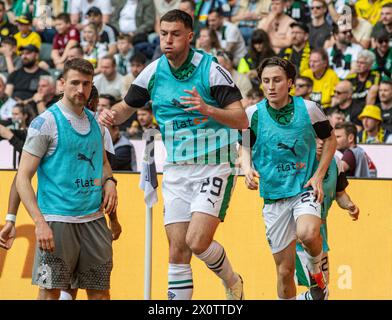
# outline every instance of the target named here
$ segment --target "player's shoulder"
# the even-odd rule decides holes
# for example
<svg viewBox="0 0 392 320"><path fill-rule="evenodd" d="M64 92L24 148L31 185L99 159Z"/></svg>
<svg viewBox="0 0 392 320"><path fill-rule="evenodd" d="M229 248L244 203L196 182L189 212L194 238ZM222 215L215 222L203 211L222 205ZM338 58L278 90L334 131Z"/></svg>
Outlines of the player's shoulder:
<svg viewBox="0 0 392 320"><path fill-rule="evenodd" d="M143 88L148 88L148 85L152 77L155 73L160 59L157 59L153 61L148 65L142 71L136 78L133 83L135 85L139 86Z"/></svg>
<svg viewBox="0 0 392 320"><path fill-rule="evenodd" d="M210 85L213 86L218 86L220 85L225 86L229 86L234 87L235 85L234 81L230 73L224 68L221 65L214 61L211 62L210 73Z"/></svg>
<svg viewBox="0 0 392 320"><path fill-rule="evenodd" d="M56 130L57 127L55 118L53 114L53 113L48 110L46 110L33 119L29 126L28 131L28 135L30 136L45 135L49 135L51 136L55 134Z"/></svg>

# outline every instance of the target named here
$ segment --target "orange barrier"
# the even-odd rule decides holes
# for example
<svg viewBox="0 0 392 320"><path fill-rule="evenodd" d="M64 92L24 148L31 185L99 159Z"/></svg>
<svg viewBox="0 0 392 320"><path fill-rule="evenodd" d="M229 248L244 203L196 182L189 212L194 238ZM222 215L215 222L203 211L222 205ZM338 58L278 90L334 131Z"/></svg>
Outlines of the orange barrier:
<svg viewBox="0 0 392 320"><path fill-rule="evenodd" d="M335 205L331 209L329 218L330 258L330 299L392 299L392 274L391 270L392 262L392 180L351 180L348 190L352 198L361 209L360 219L353 223L348 215ZM246 299L276 299L276 280L274 263L264 234L265 230L261 215L262 203L257 193L246 190L243 177L239 177L225 222L219 227L216 238L224 246L233 266L244 278ZM144 249L144 231L145 209L142 191L138 189L139 174L116 174L120 202L118 212L123 231L119 240L114 243L114 264L111 293L112 299L143 299ZM22 205L17 220L17 230L18 236L10 252L0 249L0 300L9 299L36 299L37 287L31 285L31 271L35 239L34 226ZM163 226L162 207L162 199L159 186L159 203L154 207L153 236L152 299L166 299L168 246ZM224 299L224 290L220 280L197 259L193 257L192 264L194 279L194 299ZM5 218L9 188L15 173L11 171L0 171L0 202L1 222ZM77 298L86 299L85 293L81 292Z"/></svg>

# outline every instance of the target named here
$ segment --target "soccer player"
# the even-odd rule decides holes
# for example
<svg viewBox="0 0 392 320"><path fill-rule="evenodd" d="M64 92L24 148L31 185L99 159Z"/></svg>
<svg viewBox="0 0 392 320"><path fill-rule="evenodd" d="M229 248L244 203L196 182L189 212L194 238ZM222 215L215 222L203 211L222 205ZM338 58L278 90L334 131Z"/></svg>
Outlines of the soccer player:
<svg viewBox="0 0 392 320"><path fill-rule="evenodd" d="M63 79L64 95L62 99L36 118L31 123L23 150L16 181L16 187L22 201L35 224L37 245L33 270L32 282L39 286L39 299L48 300L58 300L61 289L76 288L85 288L89 299L109 299L110 276L112 268L112 235L106 224L102 208L109 214L116 209L117 203L116 183L105 154L102 139L102 132L92 114L84 108L91 91L94 72L93 66L89 62L82 59L74 59L65 63ZM38 189L36 197L30 181L38 169Z"/></svg>
<svg viewBox="0 0 392 320"><path fill-rule="evenodd" d="M335 199L340 208L347 210L351 218L355 221L357 220L360 212L358 207L354 204L345 190L348 185L348 182L339 158L336 155L332 160L323 181L323 189L325 194L321 211L321 215L322 223L320 231L323 239L323 245L322 270L325 276L326 283L328 284L329 280L329 265L328 254L329 248L327 240L328 240L327 225L326 221L330 207ZM297 242L296 249L297 253L296 260L296 276L298 285L309 287L309 290L297 296L297 300L318 300L323 297L322 293L319 289L318 286L312 283L313 282L306 268L306 255L302 246L299 242ZM316 139L317 145L317 160L320 160L323 142L321 139Z"/></svg>
<svg viewBox="0 0 392 320"><path fill-rule="evenodd" d="M246 109L250 127L244 134L249 133L249 139L243 136L241 152L243 168L247 187L253 191L259 188L258 176L260 179L260 194L264 199L263 215L266 226L266 235L275 261L277 273L277 291L279 299L296 299L296 287L294 279L296 244L297 238L302 242L306 253L307 267L323 294L327 295L327 288L320 266L322 255L322 240L320 235L321 217L321 205L324 195L322 183L336 148L336 139L328 120L324 113L316 103L297 97L293 97L288 94L296 76L295 66L289 61L275 57L264 60L257 71L267 98L257 104ZM316 137L322 139L324 143L319 163L316 162Z"/></svg>
<svg viewBox="0 0 392 320"><path fill-rule="evenodd" d="M193 280L190 262L193 254L206 263L208 268L224 281L228 299L243 299L243 286L241 277L234 272L224 249L221 244L213 240L215 232L220 222L224 219L234 185L234 176L231 166L232 160L226 155L233 154L238 136L228 128L241 129L248 127L248 121L240 101L242 97L229 73L216 63L213 57L203 52L191 49L190 45L193 36L191 15L179 10L172 10L161 17L160 24L160 45L164 55L147 66L134 81L123 101L113 107L111 111L103 110L99 117L101 123L107 126L124 122L136 109L144 106L147 101L152 100L153 113L159 125L168 155L163 177L164 222L169 244L169 282L168 299L191 299L193 291Z"/></svg>

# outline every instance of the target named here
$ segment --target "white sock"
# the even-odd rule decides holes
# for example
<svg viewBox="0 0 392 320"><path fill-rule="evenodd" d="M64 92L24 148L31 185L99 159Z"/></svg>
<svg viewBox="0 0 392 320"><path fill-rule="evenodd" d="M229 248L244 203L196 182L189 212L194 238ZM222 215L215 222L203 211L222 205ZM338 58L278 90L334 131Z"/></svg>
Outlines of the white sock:
<svg viewBox="0 0 392 320"><path fill-rule="evenodd" d="M309 291L305 291L307 292L304 292L296 296L296 300L313 300L313 299Z"/></svg>
<svg viewBox="0 0 392 320"><path fill-rule="evenodd" d="M60 294L59 300L73 300L72 295L67 292L62 290L61 289Z"/></svg>
<svg viewBox="0 0 392 320"><path fill-rule="evenodd" d="M169 264L168 277L168 300L191 300L193 292L193 281L192 272L190 264Z"/></svg>
<svg viewBox="0 0 392 320"><path fill-rule="evenodd" d="M213 271L216 275L222 279L226 287L231 288L239 279L238 275L234 273L230 263L226 255L224 248L216 241L212 241L211 245L204 252L197 256L200 260L204 261L209 269Z"/></svg>
<svg viewBox="0 0 392 320"><path fill-rule="evenodd" d="M323 251L320 252L320 254L314 257L309 254L308 252L304 251L307 261L306 265L308 269L311 274L317 274L321 272L321 270L320 265L323 253Z"/></svg>

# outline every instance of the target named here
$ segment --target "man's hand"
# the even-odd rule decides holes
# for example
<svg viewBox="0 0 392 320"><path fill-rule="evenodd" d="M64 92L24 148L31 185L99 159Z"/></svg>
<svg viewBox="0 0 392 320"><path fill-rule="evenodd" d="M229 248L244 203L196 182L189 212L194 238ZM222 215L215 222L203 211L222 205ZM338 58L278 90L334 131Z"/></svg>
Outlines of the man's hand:
<svg viewBox="0 0 392 320"><path fill-rule="evenodd" d="M122 228L117 218L115 219L111 219L110 217L109 222L110 229L112 233L113 240L117 240L119 238L122 231Z"/></svg>
<svg viewBox="0 0 392 320"><path fill-rule="evenodd" d="M116 210L118 204L118 200L116 187L114 182L110 180L107 180L103 187L103 201L101 206L102 210L104 208L106 213L110 215L110 214Z"/></svg>
<svg viewBox="0 0 392 320"><path fill-rule="evenodd" d="M260 178L259 174L254 169L250 168L250 169L245 172L244 171L245 177L245 183L248 189L253 190L257 190L259 184L257 180Z"/></svg>
<svg viewBox="0 0 392 320"><path fill-rule="evenodd" d="M186 101L181 103L184 105L191 105L194 107L190 107L183 110L188 111L199 111L201 114L206 115L210 115L210 110L212 107L206 104L197 91L195 87L194 86L192 90L184 90L184 92L188 93L192 96L184 96L180 97L181 100L185 100Z"/></svg>
<svg viewBox="0 0 392 320"><path fill-rule="evenodd" d="M348 212L353 221L359 220L358 219L360 211L358 207L353 203L351 203L348 208Z"/></svg>
<svg viewBox="0 0 392 320"><path fill-rule="evenodd" d="M99 123L107 127L110 127L115 124L115 121L116 111L113 110L103 109L100 114L99 117Z"/></svg>
<svg viewBox="0 0 392 320"><path fill-rule="evenodd" d="M321 203L323 202L324 194L324 193L322 184L324 179L318 176L313 176L305 185L304 187L306 188L310 186L311 186L314 192L314 196L320 204Z"/></svg>
<svg viewBox="0 0 392 320"><path fill-rule="evenodd" d="M53 252L55 248L54 238L52 229L49 226L45 220L41 220L36 223L36 225L35 232L38 245L41 250L46 251Z"/></svg>
<svg viewBox="0 0 392 320"><path fill-rule="evenodd" d="M16 230L14 222L10 221L6 221L6 223L0 231L0 247L5 249L7 250L11 248L14 241L16 237Z"/></svg>

